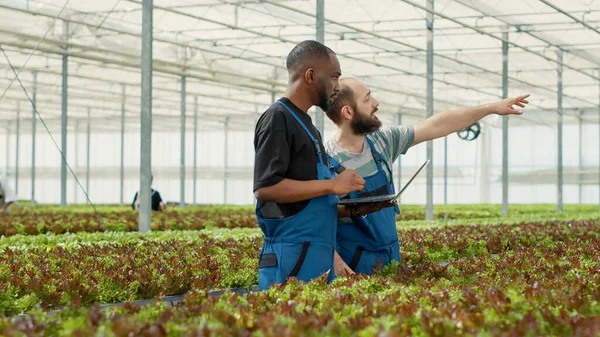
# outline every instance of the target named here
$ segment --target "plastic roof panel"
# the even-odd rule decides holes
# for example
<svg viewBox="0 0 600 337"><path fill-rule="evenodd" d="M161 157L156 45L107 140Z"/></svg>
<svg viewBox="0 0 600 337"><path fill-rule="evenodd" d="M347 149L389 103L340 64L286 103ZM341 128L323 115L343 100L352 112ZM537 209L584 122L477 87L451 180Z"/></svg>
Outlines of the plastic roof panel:
<svg viewBox="0 0 600 337"><path fill-rule="evenodd" d="M502 92L502 33L507 30L509 38L509 95L531 92L532 98L526 116L512 118L511 123L520 125L533 124L550 126L556 124L558 50L563 49L564 123L576 122L582 112L584 122L597 123L600 85L600 3L583 1L513 0L492 1L472 0L436 0L434 8L434 110L439 111L500 100ZM228 117L230 129L251 130L257 117L271 104L272 96L279 97L288 84L284 60L295 43L316 37L316 1L228 1L156 0L154 12L153 122L156 130L177 130L179 126L181 77L186 75L186 111L188 128L193 128L194 98L203 128L223 127ZM71 0L64 9L65 1L0 0L0 42L13 66L21 70L20 79L31 97L33 90L33 71L38 73L38 111L57 132L60 126L62 54L68 54L69 120L86 120L89 107L99 130L118 131L120 126L121 102L125 103L127 130L139 130L140 100L141 4L139 0L99 1ZM344 77L352 76L364 80L380 103L379 114L385 122L394 123L398 112L421 120L426 114L426 53L427 41L425 1L409 0L326 0L325 5L325 43L338 54ZM30 111L30 102L16 80L0 101L0 121L14 120L18 101L21 111ZM3 93L14 77L5 55L0 55L0 87ZM64 21L69 21L67 48L64 33ZM30 113L21 113L21 119L31 118Z"/></svg>

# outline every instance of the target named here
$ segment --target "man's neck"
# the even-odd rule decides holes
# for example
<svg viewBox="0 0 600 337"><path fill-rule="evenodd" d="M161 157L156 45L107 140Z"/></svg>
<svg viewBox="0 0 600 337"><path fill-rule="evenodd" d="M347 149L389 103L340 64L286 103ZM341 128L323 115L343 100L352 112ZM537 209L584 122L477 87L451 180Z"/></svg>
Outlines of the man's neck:
<svg viewBox="0 0 600 337"><path fill-rule="evenodd" d="M308 110L314 105L311 101L311 99L308 94L297 85L295 84L290 84L287 89L283 96L287 98L298 108L305 113L308 113Z"/></svg>
<svg viewBox="0 0 600 337"><path fill-rule="evenodd" d="M355 134L351 129L347 128L339 128L336 134L335 139L338 144L343 148L348 151L352 153L362 153L364 149L365 137L364 135L359 135Z"/></svg>

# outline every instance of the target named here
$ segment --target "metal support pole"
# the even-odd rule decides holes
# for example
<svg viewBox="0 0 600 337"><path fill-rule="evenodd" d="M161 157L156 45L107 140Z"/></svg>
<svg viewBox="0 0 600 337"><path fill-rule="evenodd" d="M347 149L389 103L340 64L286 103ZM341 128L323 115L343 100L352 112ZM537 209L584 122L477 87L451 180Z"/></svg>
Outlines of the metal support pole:
<svg viewBox="0 0 600 337"><path fill-rule="evenodd" d="M397 180L398 190L397 189L398 193L400 191L402 187L401 183L402 179L402 166L401 161L402 155L399 155L398 160ZM398 121L398 125L402 125L402 114L398 112L397 117ZM400 203L400 199L402 198L401 195L398 199L398 203Z"/></svg>
<svg viewBox="0 0 600 337"><path fill-rule="evenodd" d="M15 192L18 196L19 190L18 188L19 184L19 158L20 148L19 150L20 144L20 101L17 101L17 107L16 128L16 143L15 164Z"/></svg>
<svg viewBox="0 0 600 337"><path fill-rule="evenodd" d="M197 194L197 190L196 186L197 180L197 122L198 98L196 95L194 98L194 126L193 149L193 203L196 204L197 202L196 196Z"/></svg>
<svg viewBox="0 0 600 337"><path fill-rule="evenodd" d="M427 41L427 118L433 116L434 108L433 85L433 79L434 75L433 70L434 63L433 52L433 29L434 17L431 12L434 8L434 0L427 0L427 9L429 10L426 15ZM426 201L425 220L433 220L433 169L434 165L433 160L433 141L427 141L427 159L431 161L427 168L427 178Z"/></svg>
<svg viewBox="0 0 600 337"><path fill-rule="evenodd" d="M90 154L91 144L90 146L91 140L91 108L88 107L87 110L87 125L86 156L86 192L89 197L90 189Z"/></svg>
<svg viewBox="0 0 600 337"><path fill-rule="evenodd" d="M582 202L582 183L581 183L583 176L581 172L583 168L583 157L582 153L583 153L582 149L583 133L583 111L584 110L580 111L580 116L578 126L579 131L578 133L579 137L578 138L579 142L578 147L579 151L578 162L578 168L579 172L577 176L578 176L578 203L581 204Z"/></svg>
<svg viewBox="0 0 600 337"><path fill-rule="evenodd" d="M32 105L32 150L31 173L31 205L35 205L35 189L36 157L36 139L37 117L36 113L37 91L37 72L33 72L33 82Z"/></svg>
<svg viewBox="0 0 600 337"><path fill-rule="evenodd" d="M62 96L61 105L62 109L61 120L61 149L62 153L61 172L61 205L62 207L66 206L66 198L67 174L66 170L67 150L67 111L68 73L68 55L63 53L62 58ZM66 20L63 24L63 37L65 41L68 41L68 23ZM67 45L65 44L62 49L67 49Z"/></svg>
<svg viewBox="0 0 600 337"><path fill-rule="evenodd" d="M275 103L276 97L276 86L274 85L272 86L271 97L271 103ZM277 68L274 68L273 71L273 75L272 77L273 81L277 80Z"/></svg>
<svg viewBox="0 0 600 337"><path fill-rule="evenodd" d="M558 66L558 82L558 92L557 96L558 110L558 170L557 174L558 178L558 203L557 207L559 212L563 212L563 101L563 68L562 64L563 58L563 51L559 49L557 52L558 60L561 62Z"/></svg>
<svg viewBox="0 0 600 337"><path fill-rule="evenodd" d="M448 204L448 175L448 140L447 136L445 137L444 138L444 204Z"/></svg>
<svg viewBox="0 0 600 337"><path fill-rule="evenodd" d="M124 83L121 86L122 92L121 109L121 113L120 148L120 205L124 204L124 159L125 125L125 111L126 91L126 87Z"/></svg>
<svg viewBox="0 0 600 337"><path fill-rule="evenodd" d="M316 0L316 40L324 45L324 32L325 34L324 25L324 0ZM325 139L324 130L324 112L318 107L316 107L316 125L318 130L321 134L322 139Z"/></svg>
<svg viewBox="0 0 600 337"><path fill-rule="evenodd" d="M185 207L185 144L186 110L186 77L181 75L181 114L180 119L181 124L180 137L181 135L180 144L180 207L183 208ZM182 47L182 58L185 65L186 59L186 51L185 47ZM185 72L185 69L182 70Z"/></svg>
<svg viewBox="0 0 600 337"><path fill-rule="evenodd" d="M8 179L9 177L9 169L10 151L10 133L11 129L10 127L11 123L9 120L6 130L6 159L5 178Z"/></svg>
<svg viewBox="0 0 600 337"><path fill-rule="evenodd" d="M508 117L503 115L502 120L502 212L502 216L508 216L508 140ZM507 42L509 37L506 30L503 34L503 39L502 48L503 58L502 62L503 66L503 74L502 79L503 93L502 95L503 99L508 98L508 52L509 46Z"/></svg>
<svg viewBox="0 0 600 337"><path fill-rule="evenodd" d="M75 172L77 173L79 165L79 127L80 121L79 119L75 119L75 125L74 132L73 136L75 140L74 141L75 148L74 155L74 164ZM77 204L78 202L78 187L76 183L74 183L73 186L73 195L74 203Z"/></svg>
<svg viewBox="0 0 600 337"><path fill-rule="evenodd" d="M140 173L140 189L139 194L140 200L139 223L139 232L146 232L150 230L151 226L151 145L152 123L152 44L153 36L152 32L153 26L153 0L143 0L142 7L142 52L141 63L142 67L141 84L141 142Z"/></svg>
<svg viewBox="0 0 600 337"><path fill-rule="evenodd" d="M224 199L223 203L227 205L227 178L228 172L227 174L228 164L228 133L229 121L229 117L226 117L224 125L224 192L223 190Z"/></svg>

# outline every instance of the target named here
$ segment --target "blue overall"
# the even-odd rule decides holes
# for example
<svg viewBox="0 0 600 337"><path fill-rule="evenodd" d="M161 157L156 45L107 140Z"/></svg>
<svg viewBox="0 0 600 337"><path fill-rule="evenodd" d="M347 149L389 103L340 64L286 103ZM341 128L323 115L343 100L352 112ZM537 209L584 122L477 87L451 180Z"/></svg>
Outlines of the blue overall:
<svg viewBox="0 0 600 337"><path fill-rule="evenodd" d="M395 216L401 212L396 206L385 208L377 212L371 213L364 217L358 217L352 222L339 222L337 234L337 252L350 268L356 272L371 275L373 267L377 265L377 261L381 258L383 267L393 260L400 262L400 251ZM363 192L351 192L348 197L353 198L395 193L393 182L388 181L386 173L383 169L382 162L386 167L392 180L392 171L382 155L377 151L369 138L365 137L377 166L377 173L364 178L365 184ZM345 168L329 155L329 160L336 172L341 173Z"/></svg>
<svg viewBox="0 0 600 337"><path fill-rule="evenodd" d="M268 289L272 284L285 282L288 277L294 276L299 280L307 282L328 272L328 282L335 278L334 265L334 254L338 213L337 205L338 197L332 194L311 199L308 204L302 211L287 218L275 219L264 219L261 215L257 204L256 215L260 226L265 236L259 259L259 290ZM334 174L330 166L324 163L318 140L314 138L306 126L292 110L282 102L278 101L296 120L302 126L313 142L317 159L317 172L318 180L332 179Z"/></svg>

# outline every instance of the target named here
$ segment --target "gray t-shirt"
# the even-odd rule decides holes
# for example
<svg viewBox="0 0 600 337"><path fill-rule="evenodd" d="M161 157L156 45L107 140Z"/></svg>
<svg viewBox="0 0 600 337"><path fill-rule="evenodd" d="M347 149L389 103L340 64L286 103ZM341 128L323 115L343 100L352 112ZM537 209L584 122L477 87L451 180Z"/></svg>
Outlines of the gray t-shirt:
<svg viewBox="0 0 600 337"><path fill-rule="evenodd" d="M398 158L400 154L405 154L413 142L414 138L414 127L405 125L385 127L367 136L373 143L375 148L384 158L391 168L393 162ZM341 147L337 142L333 136L325 145L326 152L346 168L354 170L363 177L368 177L377 173L377 166L367 142L364 143L363 151L360 153L352 153ZM390 182L390 177L393 173L387 170L384 165L384 171L386 171L388 178ZM342 199L345 195L339 197Z"/></svg>

